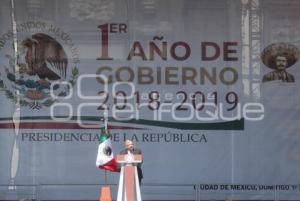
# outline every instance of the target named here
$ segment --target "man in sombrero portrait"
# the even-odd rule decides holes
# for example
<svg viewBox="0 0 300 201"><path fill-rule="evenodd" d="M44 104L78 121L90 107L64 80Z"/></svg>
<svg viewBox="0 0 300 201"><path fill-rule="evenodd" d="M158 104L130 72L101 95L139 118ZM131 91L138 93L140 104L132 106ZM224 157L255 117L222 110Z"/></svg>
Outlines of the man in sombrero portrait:
<svg viewBox="0 0 300 201"><path fill-rule="evenodd" d="M296 46L295 46L291 44L281 43L276 43L278 44L273 44L264 49L262 53L261 58L264 64L268 67L272 69L273 69L273 71L268 73L263 76L262 82L266 82L270 81L279 80L283 82L295 82L295 80L294 76L286 71L286 69L290 67L296 63L299 58L299 52Z"/></svg>

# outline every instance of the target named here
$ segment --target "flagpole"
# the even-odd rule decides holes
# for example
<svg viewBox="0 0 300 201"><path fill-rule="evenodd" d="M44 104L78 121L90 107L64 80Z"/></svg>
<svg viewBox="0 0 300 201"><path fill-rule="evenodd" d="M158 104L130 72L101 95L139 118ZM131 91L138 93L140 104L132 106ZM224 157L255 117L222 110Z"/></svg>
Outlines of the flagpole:
<svg viewBox="0 0 300 201"><path fill-rule="evenodd" d="M106 109L104 111L104 121L105 131L107 131L108 127L108 113Z"/></svg>
<svg viewBox="0 0 300 201"><path fill-rule="evenodd" d="M103 187L102 185L101 192L100 201L112 201L110 190L110 186L108 186L107 170L105 168L105 183ZM104 135L109 135L108 130L108 114L107 107L104 111L103 117L104 125ZM103 132L103 130L101 125L101 129Z"/></svg>
<svg viewBox="0 0 300 201"><path fill-rule="evenodd" d="M108 182L107 181L107 170L105 170L105 184L106 186Z"/></svg>
<svg viewBox="0 0 300 201"><path fill-rule="evenodd" d="M104 111L104 122L105 134L107 134L108 124L108 113L106 108ZM107 170L105 170L105 185L107 185Z"/></svg>

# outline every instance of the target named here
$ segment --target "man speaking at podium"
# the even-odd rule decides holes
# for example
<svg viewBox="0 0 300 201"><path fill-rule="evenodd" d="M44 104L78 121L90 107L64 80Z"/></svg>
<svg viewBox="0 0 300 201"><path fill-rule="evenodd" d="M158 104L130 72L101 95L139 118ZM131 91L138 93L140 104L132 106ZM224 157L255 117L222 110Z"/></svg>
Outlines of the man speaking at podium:
<svg viewBox="0 0 300 201"><path fill-rule="evenodd" d="M125 143L125 149L120 152L121 155L127 155L128 153L135 154L133 155L137 154L141 155L142 153L140 149L134 147L133 142L130 140L126 140ZM137 170L138 174L139 184L141 184L141 181L143 177L143 175L141 167L141 163L140 162L137 166Z"/></svg>

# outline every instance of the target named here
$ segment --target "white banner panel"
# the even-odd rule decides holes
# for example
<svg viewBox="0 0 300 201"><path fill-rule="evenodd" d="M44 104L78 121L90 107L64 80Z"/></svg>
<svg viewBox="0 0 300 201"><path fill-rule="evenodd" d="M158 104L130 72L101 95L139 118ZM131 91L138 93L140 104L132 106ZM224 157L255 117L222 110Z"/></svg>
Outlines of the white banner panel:
<svg viewBox="0 0 300 201"><path fill-rule="evenodd" d="M121 150L125 139L131 139L143 152L144 160L143 167L144 175L143 184L199 185L196 189L213 194L206 199L226 199L226 193L235 192L241 193L241 199L269 199L269 191L283 191L282 198L287 199L297 199L299 190L298 168L300 164L298 125L299 117L298 110L300 78L299 68L299 1L244 0L240 1L183 0L167 1L148 0L138 1L88 1L76 0L54 1L11 1L5 0L0 2L0 101L2 105L0 116L0 169L0 183L4 185L30 184L34 185L81 184L104 184L105 171L97 169L95 165L100 129L103 125L104 110L108 111L108 126L112 134L114 152ZM107 172L108 182L117 183L119 174ZM156 199L155 193L151 191L148 199ZM61 199L73 199L71 195L64 195ZM46 188L44 196L52 195ZM249 192L259 196L250 196Z"/></svg>

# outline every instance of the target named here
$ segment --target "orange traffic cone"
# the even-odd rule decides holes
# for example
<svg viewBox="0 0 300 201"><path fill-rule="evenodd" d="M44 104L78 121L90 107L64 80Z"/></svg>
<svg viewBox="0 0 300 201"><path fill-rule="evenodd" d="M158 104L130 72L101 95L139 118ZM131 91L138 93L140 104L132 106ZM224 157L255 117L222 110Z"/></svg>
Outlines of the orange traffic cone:
<svg viewBox="0 0 300 201"><path fill-rule="evenodd" d="M109 186L103 186L101 189L101 194L100 201L112 201L111 197L110 188Z"/></svg>

